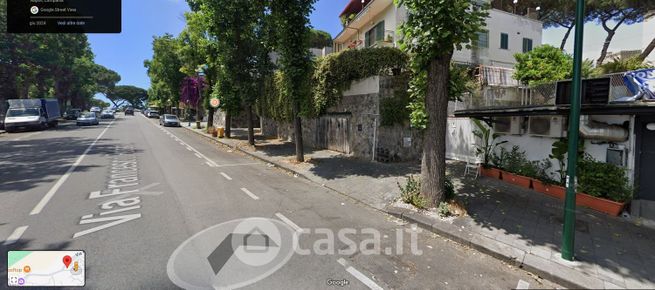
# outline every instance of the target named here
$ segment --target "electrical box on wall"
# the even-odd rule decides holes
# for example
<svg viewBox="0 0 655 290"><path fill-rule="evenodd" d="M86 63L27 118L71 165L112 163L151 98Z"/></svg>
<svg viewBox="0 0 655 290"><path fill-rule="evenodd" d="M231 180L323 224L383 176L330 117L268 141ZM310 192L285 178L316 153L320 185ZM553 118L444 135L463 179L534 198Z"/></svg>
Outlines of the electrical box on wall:
<svg viewBox="0 0 655 290"><path fill-rule="evenodd" d="M606 163L612 164L617 166L624 167L626 166L626 159L627 153L625 149L626 148L616 147L611 147L607 149L606 159Z"/></svg>

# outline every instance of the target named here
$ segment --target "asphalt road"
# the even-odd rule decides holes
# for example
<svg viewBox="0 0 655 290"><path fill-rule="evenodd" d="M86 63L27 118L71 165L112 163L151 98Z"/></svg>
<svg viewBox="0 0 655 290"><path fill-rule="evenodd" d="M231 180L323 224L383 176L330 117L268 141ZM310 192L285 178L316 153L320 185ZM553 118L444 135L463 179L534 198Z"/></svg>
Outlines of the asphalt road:
<svg viewBox="0 0 655 290"><path fill-rule="evenodd" d="M162 128L155 122L137 114L133 116L119 115L115 121L103 121L100 126L78 128L72 124L63 124L54 130L0 135L0 260L5 261L9 250L84 250L86 255L86 287L92 289L138 289L213 288L241 286L247 289L478 289L553 288L558 286L486 255L465 247L369 208L339 194L224 148L217 147L183 128ZM0 288L7 286L7 264L0 263ZM231 238L233 247L226 252L220 244ZM243 239L241 247L235 247L236 236ZM261 231L252 233L252 224Z"/></svg>

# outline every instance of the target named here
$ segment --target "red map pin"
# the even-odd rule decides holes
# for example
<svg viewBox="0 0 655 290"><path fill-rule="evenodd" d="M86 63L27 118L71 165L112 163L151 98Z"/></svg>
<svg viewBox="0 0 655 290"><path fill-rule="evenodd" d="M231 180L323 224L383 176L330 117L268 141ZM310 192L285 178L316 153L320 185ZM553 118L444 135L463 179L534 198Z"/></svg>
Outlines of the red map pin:
<svg viewBox="0 0 655 290"><path fill-rule="evenodd" d="M71 263L72 259L70 256L67 255L63 257L63 262L66 267L67 269Z"/></svg>

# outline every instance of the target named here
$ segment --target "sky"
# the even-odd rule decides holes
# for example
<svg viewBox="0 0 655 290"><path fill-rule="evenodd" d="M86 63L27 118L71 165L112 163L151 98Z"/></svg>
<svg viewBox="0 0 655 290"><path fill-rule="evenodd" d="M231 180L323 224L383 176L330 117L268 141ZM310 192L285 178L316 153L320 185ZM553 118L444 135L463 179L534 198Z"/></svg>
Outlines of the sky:
<svg viewBox="0 0 655 290"><path fill-rule="evenodd" d="M137 0L135 1L122 1L122 34L89 34L89 40L96 57L96 62L118 72L121 76L121 85L133 85L147 89L149 85L149 80L142 62L152 57L152 51L151 47L153 36L168 33L176 35L184 28L183 13L189 10L185 0ZM334 38L341 30L341 25L338 16L349 0L318 0L310 19L312 27L329 32ZM585 25L586 32L584 45L585 49L584 58L597 58L599 49L603 43L605 34L601 27L592 23ZM637 40L629 35L641 34L641 25L628 26L624 25L618 32L609 50L634 49L641 45L641 39ZM559 47L564 31L563 29L548 29L543 32L543 43L548 43ZM567 50L572 51L573 42L572 38L568 41Z"/></svg>
<svg viewBox="0 0 655 290"><path fill-rule="evenodd" d="M132 0L130 1L122 1L122 32L118 34L88 34L89 40L94 53L96 62L117 72L121 75L120 85L132 85L146 89L149 89L149 79L143 64L144 60L152 58L152 44L153 36L168 33L176 35L182 31L184 27L183 13L190 10L185 0ZM320 0L314 5L315 9L311 16L311 23L315 28L327 31L335 36L340 32L341 26L338 15L349 0Z"/></svg>

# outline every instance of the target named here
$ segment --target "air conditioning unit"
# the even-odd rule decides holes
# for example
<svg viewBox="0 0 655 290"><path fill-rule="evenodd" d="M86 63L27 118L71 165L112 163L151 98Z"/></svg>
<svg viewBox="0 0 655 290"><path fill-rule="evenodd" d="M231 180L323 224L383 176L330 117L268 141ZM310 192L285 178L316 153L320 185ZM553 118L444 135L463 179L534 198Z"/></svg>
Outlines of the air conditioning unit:
<svg viewBox="0 0 655 290"><path fill-rule="evenodd" d="M528 126L528 131L529 135L535 136L557 138L561 138L566 137L566 125L565 118L561 116L535 116L529 117Z"/></svg>
<svg viewBox="0 0 655 290"><path fill-rule="evenodd" d="M497 117L493 119L493 125L494 133L514 135L519 135L523 133L522 130L523 117L517 116L513 116L511 117Z"/></svg>

